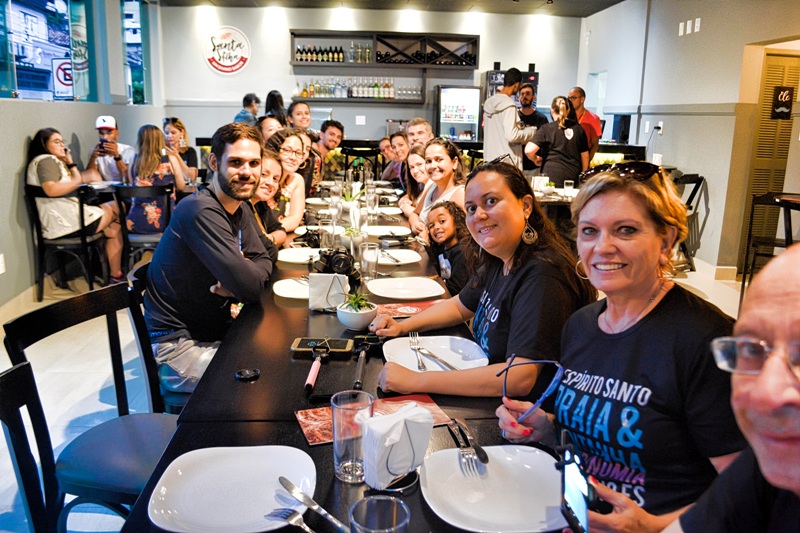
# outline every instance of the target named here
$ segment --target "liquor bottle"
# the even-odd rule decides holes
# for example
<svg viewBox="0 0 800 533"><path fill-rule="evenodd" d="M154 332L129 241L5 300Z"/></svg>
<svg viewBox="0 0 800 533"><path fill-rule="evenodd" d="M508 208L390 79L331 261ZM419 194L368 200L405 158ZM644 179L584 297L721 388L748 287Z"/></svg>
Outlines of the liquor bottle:
<svg viewBox="0 0 800 533"><path fill-rule="evenodd" d="M381 83L380 79L376 79L374 86L374 97L377 98L385 98L385 94L382 83Z"/></svg>
<svg viewBox="0 0 800 533"><path fill-rule="evenodd" d="M349 50L348 61L349 63L353 63L355 60L355 54L354 45L353 41L351 41Z"/></svg>
<svg viewBox="0 0 800 533"><path fill-rule="evenodd" d="M364 56L365 63L369 64L371 61L371 49L369 43L366 43L365 47Z"/></svg>
<svg viewBox="0 0 800 533"><path fill-rule="evenodd" d="M318 60L318 55L316 46L313 46L311 50L311 56L310 61L313 62L317 62Z"/></svg>
<svg viewBox="0 0 800 533"><path fill-rule="evenodd" d="M328 55L327 48L322 48L321 51L322 49L320 60L322 62L328 62Z"/></svg>
<svg viewBox="0 0 800 533"><path fill-rule="evenodd" d="M301 47L298 45L296 48L294 59L296 63L301 61L301 53L302 55Z"/></svg>
<svg viewBox="0 0 800 533"><path fill-rule="evenodd" d="M304 82L303 85L302 91L300 92L300 96L303 98L307 98L309 97L308 86L306 82Z"/></svg>
<svg viewBox="0 0 800 533"><path fill-rule="evenodd" d="M390 78L389 87L388 98L391 99L395 99L396 97L396 93L395 89L394 80L393 78Z"/></svg>
<svg viewBox="0 0 800 533"><path fill-rule="evenodd" d="M308 97L310 98L314 98L316 93L316 92L313 80L312 80L308 87Z"/></svg>
<svg viewBox="0 0 800 533"><path fill-rule="evenodd" d="M319 81L316 81L314 85L315 87L315 93L319 98L320 94L320 85Z"/></svg>
<svg viewBox="0 0 800 533"><path fill-rule="evenodd" d="M338 60L341 63L345 62L344 61L344 51L342 47L341 46L339 47Z"/></svg>
<svg viewBox="0 0 800 533"><path fill-rule="evenodd" d="M362 50L361 43L358 43L356 51L356 63L360 64L362 61L363 52Z"/></svg>

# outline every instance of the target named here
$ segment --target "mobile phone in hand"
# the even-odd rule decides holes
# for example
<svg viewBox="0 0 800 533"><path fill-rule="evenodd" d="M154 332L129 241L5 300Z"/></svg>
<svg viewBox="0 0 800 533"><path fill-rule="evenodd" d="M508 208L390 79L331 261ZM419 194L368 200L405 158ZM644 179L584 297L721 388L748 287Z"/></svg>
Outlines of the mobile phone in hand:
<svg viewBox="0 0 800 533"><path fill-rule="evenodd" d="M561 510L571 529L574 533L587 533L589 529L588 517L589 503L592 498L593 489L589 484L586 476L580 465L580 457L573 454L570 449L565 449L564 454L562 473L562 489Z"/></svg>

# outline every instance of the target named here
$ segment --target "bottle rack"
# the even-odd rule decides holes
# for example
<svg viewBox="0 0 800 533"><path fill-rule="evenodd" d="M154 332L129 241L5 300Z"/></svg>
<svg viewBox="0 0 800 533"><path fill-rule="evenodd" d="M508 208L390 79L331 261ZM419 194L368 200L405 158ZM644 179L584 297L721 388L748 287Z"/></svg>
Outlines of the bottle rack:
<svg viewBox="0 0 800 533"><path fill-rule="evenodd" d="M476 70L479 60L479 35L443 34L416 34L395 32L387 33L321 31L309 30L291 30L291 53L290 64L294 66L363 68L378 65L389 68L426 68L468 70ZM335 50L334 54L325 54L325 50Z"/></svg>

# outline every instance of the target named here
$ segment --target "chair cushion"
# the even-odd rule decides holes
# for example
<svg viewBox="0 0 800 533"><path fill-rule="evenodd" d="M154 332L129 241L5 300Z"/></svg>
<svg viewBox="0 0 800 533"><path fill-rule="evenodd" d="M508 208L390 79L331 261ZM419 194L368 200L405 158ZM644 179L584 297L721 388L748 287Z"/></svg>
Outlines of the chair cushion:
<svg viewBox="0 0 800 533"><path fill-rule="evenodd" d="M141 492L155 468L177 427L177 416L158 413L144 413L124 416L99 424L75 438L59 455L56 465L56 474L62 491L71 494L121 503L133 503Z"/></svg>
<svg viewBox="0 0 800 533"><path fill-rule="evenodd" d="M161 233L155 233L153 234L128 234L129 241L133 244L158 244L163 234Z"/></svg>
<svg viewBox="0 0 800 533"><path fill-rule="evenodd" d="M81 241L80 237L75 237L65 238L52 239L43 239L43 244L50 246L81 246ZM96 233L86 237L87 243L93 243L105 237L102 232L100 233Z"/></svg>

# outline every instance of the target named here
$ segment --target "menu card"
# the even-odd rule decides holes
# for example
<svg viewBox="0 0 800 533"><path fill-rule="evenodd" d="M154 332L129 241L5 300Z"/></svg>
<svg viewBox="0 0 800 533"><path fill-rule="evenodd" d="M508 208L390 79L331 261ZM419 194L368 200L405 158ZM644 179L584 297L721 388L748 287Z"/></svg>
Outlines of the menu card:
<svg viewBox="0 0 800 533"><path fill-rule="evenodd" d="M299 424L310 446L328 443L333 441L331 406L297 410L295 414ZM376 399L373 405L373 415L387 415L395 412L411 402L415 402L420 406L430 411L434 419L434 426L447 424L450 419L428 394L413 394L386 398Z"/></svg>

